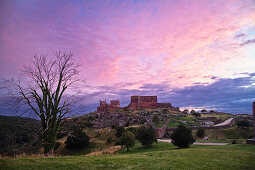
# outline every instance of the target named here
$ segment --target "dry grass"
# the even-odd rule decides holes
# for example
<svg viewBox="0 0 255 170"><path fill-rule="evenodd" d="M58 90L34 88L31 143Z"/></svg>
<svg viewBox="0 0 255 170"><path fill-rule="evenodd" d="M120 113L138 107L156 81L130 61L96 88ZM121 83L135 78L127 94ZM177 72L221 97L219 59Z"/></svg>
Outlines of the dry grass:
<svg viewBox="0 0 255 170"><path fill-rule="evenodd" d="M113 154L121 150L123 148L120 146L113 146L111 147L101 151L93 152L89 154L85 155L86 156L91 156L100 155L109 154Z"/></svg>

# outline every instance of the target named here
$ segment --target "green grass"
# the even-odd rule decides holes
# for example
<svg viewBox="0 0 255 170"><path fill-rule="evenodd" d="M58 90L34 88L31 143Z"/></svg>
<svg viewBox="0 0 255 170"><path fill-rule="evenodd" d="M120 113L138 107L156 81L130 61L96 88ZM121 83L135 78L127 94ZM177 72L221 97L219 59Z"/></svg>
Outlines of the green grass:
<svg viewBox="0 0 255 170"><path fill-rule="evenodd" d="M255 165L255 145L242 145L210 146L205 146L193 145L189 148L185 149L179 149L168 143L159 143L150 148L144 148L138 143L128 154L124 149L117 154L112 155L90 156L67 156L48 158L26 158L4 159L0 159L0 169L254 169Z"/></svg>
<svg viewBox="0 0 255 170"><path fill-rule="evenodd" d="M196 142L207 143L227 143L232 144L232 142L234 139L212 139L206 140L200 139L196 139ZM237 143L240 144L245 144L246 143L246 139L235 139Z"/></svg>

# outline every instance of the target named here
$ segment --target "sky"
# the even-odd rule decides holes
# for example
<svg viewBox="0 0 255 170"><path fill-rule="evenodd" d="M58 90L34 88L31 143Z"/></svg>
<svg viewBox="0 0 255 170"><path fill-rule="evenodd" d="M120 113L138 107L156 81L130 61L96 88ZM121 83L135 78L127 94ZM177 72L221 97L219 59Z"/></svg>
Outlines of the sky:
<svg viewBox="0 0 255 170"><path fill-rule="evenodd" d="M158 95L158 102L170 102L174 106L184 109L211 109L231 113L251 113L252 102L255 101L255 0L249 0L155 0L90 0L86 1L74 0L0 0L0 78L10 78L20 76L20 71L35 55L48 54L55 50L71 50L75 52L77 61L81 64L80 73L86 80L86 85L81 88L83 101L89 111L95 110L100 99L119 99L122 106L129 104L131 95ZM8 114L9 110L0 105L0 114ZM0 104L4 102L5 95L0 92Z"/></svg>

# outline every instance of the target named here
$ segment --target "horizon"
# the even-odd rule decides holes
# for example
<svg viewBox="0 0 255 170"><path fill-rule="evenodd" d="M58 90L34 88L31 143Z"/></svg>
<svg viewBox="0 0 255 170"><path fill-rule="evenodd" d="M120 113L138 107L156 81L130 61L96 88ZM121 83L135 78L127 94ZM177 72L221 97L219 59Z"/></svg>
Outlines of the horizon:
<svg viewBox="0 0 255 170"><path fill-rule="evenodd" d="M158 102L168 102L182 110L187 109L201 110L203 109L234 114L252 114L252 103L255 99L255 0L239 1L240 0L213 1L205 0L188 2L184 0L177 1L171 0L156 1L152 0L144 1L76 1L27 0L23 1L13 0L1 0L0 5L0 79L25 78L19 73L23 66L29 64L34 55L52 55L53 50L74 51L77 61L81 64L80 73L86 80L86 85L74 90L81 90L79 97L82 105L87 107L87 113L96 109L100 99L113 100L120 100L120 106L127 106L130 101L130 96L135 95L147 96L154 95L158 96ZM0 115L15 115L12 110L4 105L8 98L4 92L0 90Z"/></svg>

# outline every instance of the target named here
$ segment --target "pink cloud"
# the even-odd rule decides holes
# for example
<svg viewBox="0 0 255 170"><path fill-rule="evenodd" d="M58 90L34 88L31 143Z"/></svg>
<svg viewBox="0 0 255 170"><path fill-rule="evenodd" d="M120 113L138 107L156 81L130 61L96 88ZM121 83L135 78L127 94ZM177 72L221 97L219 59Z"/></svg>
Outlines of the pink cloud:
<svg viewBox="0 0 255 170"><path fill-rule="evenodd" d="M225 77L236 72L226 70L225 63L248 57L242 47L234 44L239 44L235 36L237 31L255 26L255 8L254 1L235 1L231 0L221 1L166 1L134 2L128 1L110 2L94 1L74 3L70 1L62 2L41 1L21 4L17 1L3 1L0 8L0 46L0 62L0 69L1 75L13 75L17 73L16 68L19 68L34 55L59 49L74 50L82 65L82 72L87 78L89 84L96 85L113 85L119 83L132 83L132 86L124 88L138 88L144 83L154 83L167 82L170 87L185 87L198 82L211 83L215 80L203 77L210 75ZM233 70L238 67L233 65Z"/></svg>

